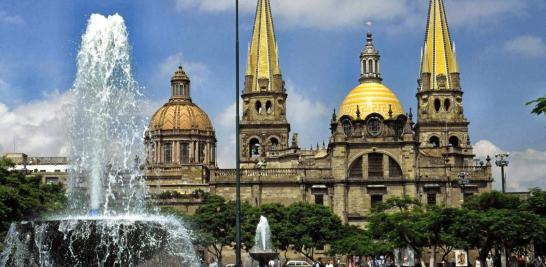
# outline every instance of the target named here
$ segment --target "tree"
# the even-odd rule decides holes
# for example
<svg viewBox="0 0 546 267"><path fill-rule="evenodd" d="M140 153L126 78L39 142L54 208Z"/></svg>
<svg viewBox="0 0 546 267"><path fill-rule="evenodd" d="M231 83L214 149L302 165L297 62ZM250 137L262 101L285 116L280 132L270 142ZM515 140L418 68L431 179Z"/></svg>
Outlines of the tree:
<svg viewBox="0 0 546 267"><path fill-rule="evenodd" d="M315 262L314 255L315 249L324 247L325 245L330 244L337 238L342 225L341 220L326 207L320 205L298 202L289 206L287 213L288 224L291 226L287 229L287 234L292 240L291 244L293 249L310 260Z"/></svg>
<svg viewBox="0 0 546 267"><path fill-rule="evenodd" d="M541 97L535 100L526 103L526 105L534 105L534 109L530 112L533 113L537 115L546 114L546 95L545 97Z"/></svg>
<svg viewBox="0 0 546 267"><path fill-rule="evenodd" d="M428 246L428 232L424 231L426 228L426 221L423 219L426 215L422 209L417 206L411 209L406 209L397 207L390 210L374 211L370 217L369 228L374 239L393 244L398 248L410 247L415 251L415 255L422 260L422 248Z"/></svg>
<svg viewBox="0 0 546 267"><path fill-rule="evenodd" d="M232 244L235 239L234 224L235 226L235 206L227 203L222 197L213 195L207 195L204 200L204 204L199 207L191 218L191 222L195 225L196 231L194 235L198 244L207 249L211 254L215 256L220 267L222 263L223 247L232 245Z"/></svg>
<svg viewBox="0 0 546 267"><path fill-rule="evenodd" d="M381 255L391 255L394 248L391 243L374 240L369 231L353 226L345 225L342 230L339 239L333 242L331 250L329 252L330 255L347 255L351 257L354 256L370 256L374 258Z"/></svg>
<svg viewBox="0 0 546 267"><path fill-rule="evenodd" d="M525 250L533 240L540 240L544 234L544 221L536 214L522 208L524 202L517 197L497 192L488 192L471 198L463 206L463 211L461 223L457 225L455 231L456 235L467 242L470 247L478 248L479 254L479 258L483 265L487 256L491 250L495 249L497 260L499 257L499 252L505 250L509 253L515 250Z"/></svg>
<svg viewBox="0 0 546 267"><path fill-rule="evenodd" d="M23 172L15 170L10 170L15 164L4 158L0 158L0 240L3 240L7 230L12 222L36 218L48 212L53 212L59 210L64 207L66 200L65 193L62 185L58 184L42 184L40 176L27 176Z"/></svg>

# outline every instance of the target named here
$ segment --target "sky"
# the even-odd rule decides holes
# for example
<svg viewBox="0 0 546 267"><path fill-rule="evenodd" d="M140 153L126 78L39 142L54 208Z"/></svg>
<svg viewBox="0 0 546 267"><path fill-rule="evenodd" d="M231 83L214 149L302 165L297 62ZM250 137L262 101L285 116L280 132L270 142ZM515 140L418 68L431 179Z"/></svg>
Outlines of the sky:
<svg viewBox="0 0 546 267"><path fill-rule="evenodd" d="M71 88L76 72L76 56L89 16L94 13L109 15L117 13L124 17L132 47L133 73L145 96L145 113L150 115L170 97L170 78L178 65L182 65L192 80L192 98L212 119L218 139L219 167L234 167L234 119L235 99L234 0L50 0L46 1L4 0L0 2L0 131L0 154L16 151L33 156L66 155L66 136L62 107L68 100L67 91ZM420 48L423 44L428 0L271 0L281 64L288 94L287 115L293 132L299 132L300 146L307 147L328 140L332 109L337 109L347 93L358 84L358 56L365 43L365 32L373 31L375 47L380 50L383 82L396 93L406 111L416 107L416 91ZM546 188L546 116L531 115L525 103L546 94L546 19L542 16L546 11L546 2L537 0L445 0L451 34L456 46L464 95L465 114L470 122L470 136L476 155L481 158L500 152L510 152L510 164L507 169L508 190L523 191L535 186ZM247 44L250 40L256 0L240 0L241 70L245 69ZM494 166L495 188L499 188L500 170Z"/></svg>

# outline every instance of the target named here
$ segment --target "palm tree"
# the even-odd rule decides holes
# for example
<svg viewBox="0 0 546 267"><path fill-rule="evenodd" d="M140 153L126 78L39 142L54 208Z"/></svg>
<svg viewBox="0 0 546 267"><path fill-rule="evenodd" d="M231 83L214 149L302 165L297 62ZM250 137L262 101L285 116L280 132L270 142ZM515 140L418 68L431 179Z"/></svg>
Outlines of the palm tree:
<svg viewBox="0 0 546 267"><path fill-rule="evenodd" d="M535 105L531 113L538 114L536 115L545 114L546 116L546 96L545 96L529 102L525 104L528 105Z"/></svg>

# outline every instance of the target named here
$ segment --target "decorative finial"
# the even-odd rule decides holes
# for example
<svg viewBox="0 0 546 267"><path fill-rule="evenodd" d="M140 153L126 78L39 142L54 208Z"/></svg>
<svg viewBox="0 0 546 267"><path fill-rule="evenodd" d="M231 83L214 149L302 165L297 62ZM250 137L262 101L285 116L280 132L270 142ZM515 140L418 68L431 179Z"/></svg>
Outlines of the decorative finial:
<svg viewBox="0 0 546 267"><path fill-rule="evenodd" d="M393 115L392 106L393 105L389 104L389 110L388 115L389 113L389 118L392 119L392 113Z"/></svg>
<svg viewBox="0 0 546 267"><path fill-rule="evenodd" d="M319 143L317 142L316 146L316 150L319 150Z"/></svg>
<svg viewBox="0 0 546 267"><path fill-rule="evenodd" d="M323 139L322 148L325 149L325 141Z"/></svg>
<svg viewBox="0 0 546 267"><path fill-rule="evenodd" d="M358 119L362 118L360 117L361 113L359 109L359 105L357 105L356 115Z"/></svg>
<svg viewBox="0 0 546 267"><path fill-rule="evenodd" d="M367 44L369 45L373 45L373 39L372 34L371 32L367 32Z"/></svg>
<svg viewBox="0 0 546 267"><path fill-rule="evenodd" d="M335 108L334 107L332 117L332 121L336 121L337 117Z"/></svg>
<svg viewBox="0 0 546 267"><path fill-rule="evenodd" d="M412 109L410 106L409 113L409 120L412 120L413 116Z"/></svg>

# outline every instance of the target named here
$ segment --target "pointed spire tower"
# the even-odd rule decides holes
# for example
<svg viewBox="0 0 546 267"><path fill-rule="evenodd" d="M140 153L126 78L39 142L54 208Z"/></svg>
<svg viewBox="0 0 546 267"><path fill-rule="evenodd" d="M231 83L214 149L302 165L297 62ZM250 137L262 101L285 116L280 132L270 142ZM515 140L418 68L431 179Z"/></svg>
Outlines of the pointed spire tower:
<svg viewBox="0 0 546 267"><path fill-rule="evenodd" d="M418 117L416 127L422 149L430 149L432 155L449 157L452 165L471 165L473 155L468 133L468 123L464 115L462 99L463 93L460 85L459 66L456 58L455 47L450 34L445 9L444 0L430 0L424 45L421 52L417 94L418 106Z"/></svg>
<svg viewBox="0 0 546 267"><path fill-rule="evenodd" d="M266 156L270 151L286 149L288 145L290 126L286 119L286 100L287 96L282 78L278 48L275 35L272 14L269 0L258 0L251 41L248 47L247 67L245 74L245 84L242 96L243 102L243 116L240 124L241 134L240 138L242 162L255 162Z"/></svg>
<svg viewBox="0 0 546 267"><path fill-rule="evenodd" d="M278 50L274 29L272 15L269 0L258 0L254 24L252 40L249 46L245 84L245 92L276 91L283 91L281 70L279 61Z"/></svg>
<svg viewBox="0 0 546 267"><path fill-rule="evenodd" d="M420 66L421 71L420 76L420 90L460 90L459 77L459 70L454 47L449 31L443 0L431 0L430 2L425 39Z"/></svg>

